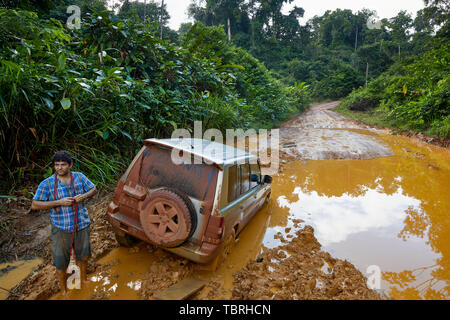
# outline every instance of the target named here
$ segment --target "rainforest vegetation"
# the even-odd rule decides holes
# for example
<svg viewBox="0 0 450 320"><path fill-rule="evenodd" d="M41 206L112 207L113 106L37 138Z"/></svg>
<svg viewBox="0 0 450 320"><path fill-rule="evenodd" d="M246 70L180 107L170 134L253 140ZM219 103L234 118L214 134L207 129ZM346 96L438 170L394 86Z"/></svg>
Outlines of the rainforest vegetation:
<svg viewBox="0 0 450 320"><path fill-rule="evenodd" d="M67 149L76 156L75 170L81 170L102 187L114 182L147 137L169 138L175 128L192 128L195 120L203 120L203 128L273 128L292 115L303 111L312 100L343 99L340 110L347 113L364 112L394 126L429 132L450 138L449 81L449 0L425 0L425 7L413 17L404 10L394 17L377 21L374 12L368 9L356 12L338 9L299 23L305 10L294 5L287 13L283 8L291 0L219 0L191 1L188 12L193 22L182 24L178 30L171 30L167 24L170 18L166 6L157 1L140 2L120 0L112 7L104 0L43 0L1 0L0 5L0 166L1 177L0 194L5 194L28 181L37 181L51 174L50 158L57 149ZM78 5L81 13L80 28L70 29L66 23L73 13L67 11L68 5Z"/></svg>

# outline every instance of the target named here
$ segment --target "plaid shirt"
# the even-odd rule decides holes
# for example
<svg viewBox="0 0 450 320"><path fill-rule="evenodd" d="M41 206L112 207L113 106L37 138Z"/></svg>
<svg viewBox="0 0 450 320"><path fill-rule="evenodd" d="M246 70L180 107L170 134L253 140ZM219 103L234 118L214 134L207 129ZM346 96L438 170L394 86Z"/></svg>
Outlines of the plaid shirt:
<svg viewBox="0 0 450 320"><path fill-rule="evenodd" d="M50 214L50 222L59 229L73 232L74 206L60 206L58 211L56 207L52 208ZM55 200L54 195L54 191L55 174L41 182L32 200L45 201L51 201ZM83 174L79 172L72 172L74 181L75 195L83 194L93 188L94 184ZM78 231L90 225L90 221L87 209L82 201L78 205ZM68 186L63 183L58 178L57 195L57 199L74 196L70 185Z"/></svg>

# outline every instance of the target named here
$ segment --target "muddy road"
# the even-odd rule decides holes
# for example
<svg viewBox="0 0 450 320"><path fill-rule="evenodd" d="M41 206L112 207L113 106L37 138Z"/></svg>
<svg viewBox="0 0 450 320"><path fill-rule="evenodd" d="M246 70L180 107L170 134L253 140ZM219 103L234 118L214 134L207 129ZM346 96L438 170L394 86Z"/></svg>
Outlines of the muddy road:
<svg viewBox="0 0 450 320"><path fill-rule="evenodd" d="M388 146L374 137L363 133L359 133L358 130L364 129L375 133L384 131L357 124L355 122L342 116L330 110L337 106L338 102L332 102L314 106L307 110L302 116L294 118L286 122L281 126L280 135L281 140L280 145L281 151L294 159L309 160L343 159L354 160L370 159L378 157L391 156L394 155Z"/></svg>
<svg viewBox="0 0 450 320"><path fill-rule="evenodd" d="M280 129L280 171L264 170L273 176L271 201L261 210L239 236L230 255L216 271L209 270L148 244L141 243L132 248L119 247L114 238L111 228L103 216L112 194L102 194L90 201L89 210L93 222L91 231L93 255L88 267L90 282L83 290L71 290L67 296L61 298L51 262L48 213L26 213L31 200L26 197L5 205L4 221L9 226L0 239L1 259L7 263L0 265L0 286L7 290L0 298L17 299L152 299L161 290L189 278L203 279L206 286L190 299L386 299L450 299L450 222L447 215L450 210L450 150L419 142L408 137L391 135L389 131L359 124L332 111L338 102L313 105L307 112L284 123ZM36 268L36 261L23 263L14 260L41 258ZM372 285L382 290L374 291L366 285L369 276Z"/></svg>

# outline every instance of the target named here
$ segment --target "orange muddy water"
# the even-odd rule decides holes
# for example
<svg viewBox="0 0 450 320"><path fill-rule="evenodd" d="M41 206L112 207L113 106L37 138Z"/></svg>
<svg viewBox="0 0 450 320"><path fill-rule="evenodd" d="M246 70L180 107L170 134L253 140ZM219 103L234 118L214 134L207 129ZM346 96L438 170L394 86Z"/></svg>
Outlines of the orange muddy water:
<svg viewBox="0 0 450 320"><path fill-rule="evenodd" d="M138 299L148 296L142 293L160 280L150 278L160 275L172 280L188 276L216 282L220 290L210 296L216 299L230 298L234 273L244 267L250 259L255 259L266 249L281 246L279 232L288 241L294 237L297 231L307 225L313 226L316 237L324 250L336 258L351 261L366 277L369 266L377 266L382 272L381 289L393 299L450 299L450 151L417 142L405 137L388 135L361 130L352 130L369 136L391 148L393 155L366 160L308 160L290 162L283 165L283 170L273 177L271 202L262 209L242 232L233 250L219 269L214 272L198 270L197 266L162 250L143 243L132 249L116 248L98 262L102 265L96 273L89 275L91 282L82 290L71 290L67 296L56 295L52 299L81 299L98 298L121 299ZM195 298L209 298L207 290ZM147 289L142 286L146 282Z"/></svg>
<svg viewBox="0 0 450 320"><path fill-rule="evenodd" d="M275 205L270 225L262 243L270 247L281 245L272 236L288 227L293 235L295 231L292 219L301 219L314 227L316 237L326 251L336 258L349 260L365 275L368 267L374 265L380 267L382 274L381 288L393 299L450 299L450 151L414 142L407 137L383 135L379 138L390 146L395 155L368 160L328 160L299 162L288 165L275 183L272 194Z"/></svg>
<svg viewBox="0 0 450 320"><path fill-rule="evenodd" d="M35 259L33 260L20 260L8 263L4 263L0 264L0 300L4 300L8 295L9 291L21 281L37 266L42 263L42 259Z"/></svg>

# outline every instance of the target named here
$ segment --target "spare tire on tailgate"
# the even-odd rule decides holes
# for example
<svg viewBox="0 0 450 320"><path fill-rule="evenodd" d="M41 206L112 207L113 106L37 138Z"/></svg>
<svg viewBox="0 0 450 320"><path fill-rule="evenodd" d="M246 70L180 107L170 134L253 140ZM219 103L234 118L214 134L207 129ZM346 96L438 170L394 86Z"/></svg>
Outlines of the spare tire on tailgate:
<svg viewBox="0 0 450 320"><path fill-rule="evenodd" d="M180 191L171 189L161 189L155 191L148 195L143 204L140 213L140 221L146 235L151 242L162 247L175 247L184 243L192 234L196 226L196 218L194 206L188 197Z"/></svg>

